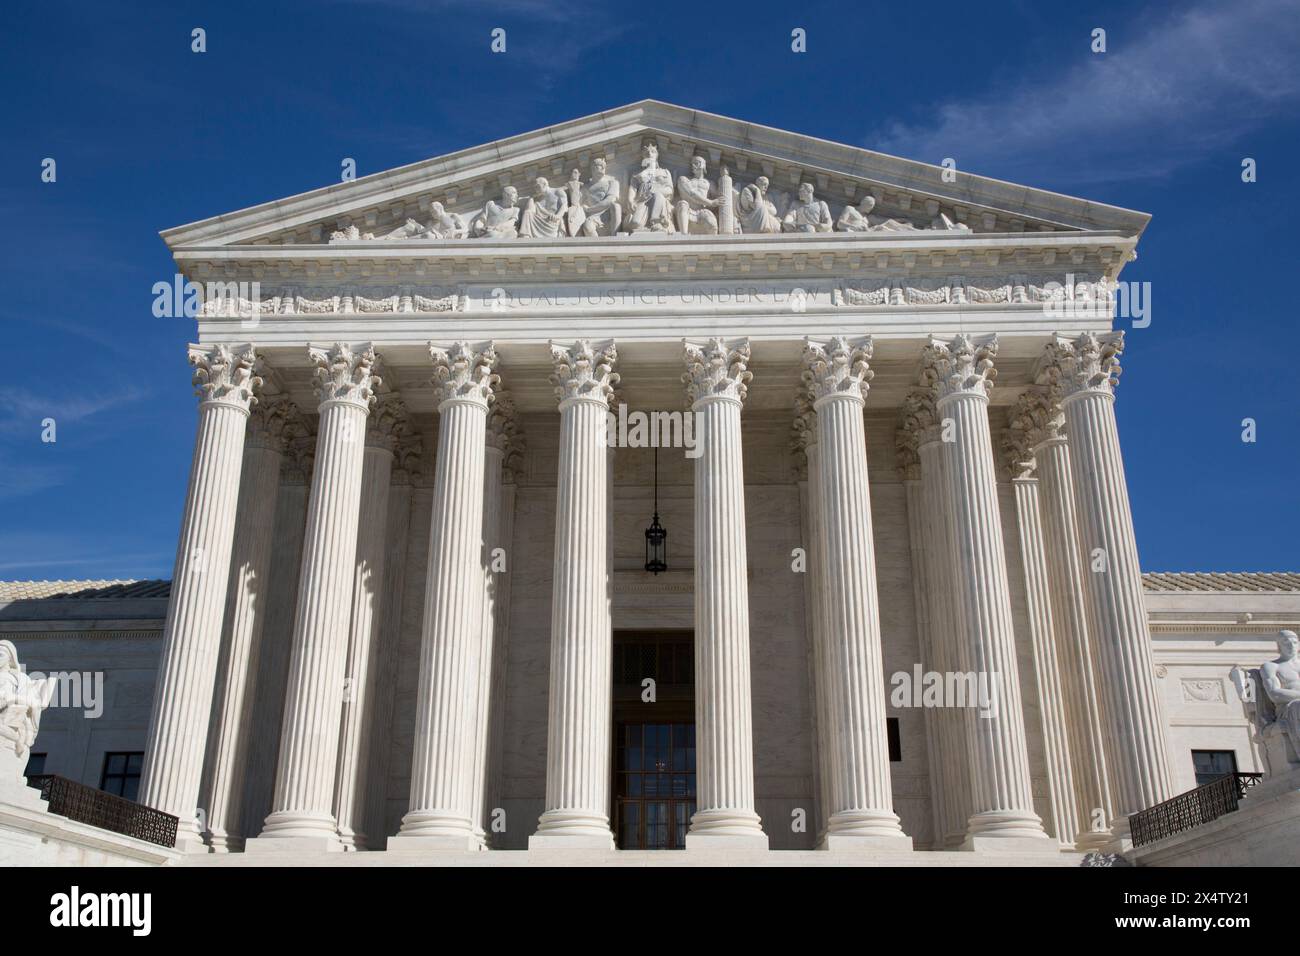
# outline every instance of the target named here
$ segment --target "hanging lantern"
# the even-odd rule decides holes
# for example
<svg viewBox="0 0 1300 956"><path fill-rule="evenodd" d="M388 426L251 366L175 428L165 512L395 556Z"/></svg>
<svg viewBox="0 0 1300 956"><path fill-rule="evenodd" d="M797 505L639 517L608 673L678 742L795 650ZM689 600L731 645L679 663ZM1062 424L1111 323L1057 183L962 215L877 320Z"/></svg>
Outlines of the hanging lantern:
<svg viewBox="0 0 1300 956"><path fill-rule="evenodd" d="M657 506L657 468L658 450L656 446L654 460L654 511L651 525L645 530L646 544L646 557L645 570L656 575L667 570L666 557L666 530L661 526Z"/></svg>

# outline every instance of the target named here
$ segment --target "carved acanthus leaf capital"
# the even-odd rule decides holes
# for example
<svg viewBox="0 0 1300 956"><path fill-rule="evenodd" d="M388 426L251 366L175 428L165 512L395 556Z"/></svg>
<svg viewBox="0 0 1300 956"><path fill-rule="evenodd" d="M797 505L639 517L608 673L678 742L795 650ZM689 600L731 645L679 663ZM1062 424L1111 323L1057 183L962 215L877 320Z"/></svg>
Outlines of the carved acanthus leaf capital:
<svg viewBox="0 0 1300 956"><path fill-rule="evenodd" d="M996 335L977 338L964 334L959 334L950 340L932 336L923 353L923 363L920 385L934 389L938 400L957 395L974 395L987 398L996 374L993 362L999 348Z"/></svg>
<svg viewBox="0 0 1300 956"><path fill-rule="evenodd" d="M1085 333L1075 338L1057 336L1046 348L1040 372L1040 381L1050 387L1063 400L1078 394L1089 393L1113 396L1121 371L1119 361L1124 345L1123 331L1101 334Z"/></svg>
<svg viewBox="0 0 1300 956"><path fill-rule="evenodd" d="M1027 479L1034 476L1035 460L1028 433L1023 427L1017 427L1017 422L1014 416L1007 428L1002 431L1000 443L1003 467L1012 479Z"/></svg>
<svg viewBox="0 0 1300 956"><path fill-rule="evenodd" d="M1031 451L1045 441L1061 438L1064 425L1064 415L1052 388L1044 385L1033 385L1022 392L1009 414L1009 428L1023 433Z"/></svg>
<svg viewBox="0 0 1300 956"><path fill-rule="evenodd" d="M696 345L684 340L684 356L687 372L681 377L691 403L708 398L725 398L740 402L744 400L752 374L747 367L751 354L749 339L740 339L729 344L723 338L713 338L703 345Z"/></svg>
<svg viewBox="0 0 1300 956"><path fill-rule="evenodd" d="M848 396L857 399L864 399L874 373L868 366L873 354L873 344L870 336L853 341L841 336L835 336L825 342L818 342L810 338L805 339L802 378L809 388L815 402L831 397Z"/></svg>
<svg viewBox="0 0 1300 956"><path fill-rule="evenodd" d="M620 378L613 370L617 360L617 349L612 341L595 345L583 338L568 346L549 343L554 369L549 381L555 386L555 395L561 402L582 399L609 404Z"/></svg>
<svg viewBox="0 0 1300 956"><path fill-rule="evenodd" d="M902 480L919 480L921 476L920 446L939 438L939 424L932 391L925 388L909 392L900 408L898 425L895 434L896 465Z"/></svg>
<svg viewBox="0 0 1300 956"><path fill-rule="evenodd" d="M399 484L413 483L421 473L420 465L423 449L423 442L421 434L407 414L398 425L395 431L393 450L394 458L392 472L392 482Z"/></svg>
<svg viewBox="0 0 1300 956"><path fill-rule="evenodd" d="M313 475L316 444L316 437L308 421L300 414L295 414L286 425L284 435L286 453L282 466L282 478L289 483L300 484L309 484Z"/></svg>
<svg viewBox="0 0 1300 956"><path fill-rule="evenodd" d="M489 342L482 349L476 350L467 342L458 342L445 350L430 344L429 349L434 366L434 373L431 381L437 393L439 404L455 400L469 401L486 407L492 400L499 376L494 372L499 360L493 343Z"/></svg>
<svg viewBox="0 0 1300 956"><path fill-rule="evenodd" d="M503 478L513 479L519 470L524 447L524 439L519 427L518 413L512 397L507 391L500 391L489 412L487 427L487 438L488 446L502 451Z"/></svg>
<svg viewBox="0 0 1300 956"><path fill-rule="evenodd" d="M802 478L806 474L808 449L817 442L817 414L813 406L812 398L806 386L801 386L795 393L795 414L792 424L791 449L795 457L796 470Z"/></svg>
<svg viewBox="0 0 1300 956"><path fill-rule="evenodd" d="M377 356L369 342L355 349L344 343L336 343L326 348L309 346L309 357L316 367L314 373L316 392L322 406L331 402L346 402L369 408L374 396L374 390L382 380L376 372Z"/></svg>
<svg viewBox="0 0 1300 956"><path fill-rule="evenodd" d="M407 425L408 417L407 408L397 392L377 393L375 404L367 420L366 435L366 442L368 446L395 451L400 431Z"/></svg>
<svg viewBox="0 0 1300 956"><path fill-rule="evenodd" d="M267 448L283 453L295 422L300 416L297 406L284 394L270 396L262 395L250 410L246 441L250 445Z"/></svg>
<svg viewBox="0 0 1300 956"><path fill-rule="evenodd" d="M195 369L192 380L196 394L206 403L220 403L247 412L256 399L254 392L264 383L260 376L261 362L252 345L190 344L188 351L189 362Z"/></svg>

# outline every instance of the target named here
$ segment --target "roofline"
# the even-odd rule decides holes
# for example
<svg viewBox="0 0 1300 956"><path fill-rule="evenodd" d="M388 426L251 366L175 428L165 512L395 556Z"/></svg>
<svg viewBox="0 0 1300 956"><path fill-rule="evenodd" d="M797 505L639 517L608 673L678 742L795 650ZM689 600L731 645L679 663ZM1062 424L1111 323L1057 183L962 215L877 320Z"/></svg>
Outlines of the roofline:
<svg viewBox="0 0 1300 956"><path fill-rule="evenodd" d="M957 172L959 189L945 189L931 180L939 166L860 147L650 99L645 99L621 106L373 173L348 182L341 182L165 229L158 233L170 249L211 238L213 228L226 223L233 227L276 209L342 193L368 192L367 188L425 170L447 169L490 148L501 158L517 145L529 145L543 135L553 141L559 133L591 126L595 132L637 124L653 128L656 116L689 129L730 125L743 143L790 136L838 150L857 154L857 164L874 163L887 166L901 164L904 176L898 187L927 192L961 204L988 205L968 194L983 191L1010 198L1010 194L1019 193L1022 199L1082 205L1088 211L1115 222L1099 228L1125 228L1137 239L1150 221L1150 214L967 172ZM927 181L907 182L925 176ZM757 143L749 148L762 151Z"/></svg>

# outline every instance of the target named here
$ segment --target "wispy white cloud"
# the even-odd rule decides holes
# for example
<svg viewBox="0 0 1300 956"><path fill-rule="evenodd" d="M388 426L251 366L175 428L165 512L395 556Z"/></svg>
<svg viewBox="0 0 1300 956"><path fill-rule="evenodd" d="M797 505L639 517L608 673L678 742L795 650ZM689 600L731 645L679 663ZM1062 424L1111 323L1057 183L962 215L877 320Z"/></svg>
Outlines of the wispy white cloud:
<svg viewBox="0 0 1300 956"><path fill-rule="evenodd" d="M137 386L127 385L105 394L75 397L57 397L43 396L11 386L0 388L0 435L10 436L30 432L32 436L40 436L42 420L53 417L57 427L84 421L93 417L120 410L144 398L149 392Z"/></svg>
<svg viewBox="0 0 1300 956"><path fill-rule="evenodd" d="M1162 177L1243 139L1278 116L1292 114L1300 102L1300 0L1221 0L1179 7L1161 18L1108 27L1108 53L1091 54L1086 33L1078 38L1077 55L1050 60L1041 67L1049 72L1003 87L935 104L930 121L887 123L866 140L870 148L936 163L953 156L961 169L1002 178L1042 177L1047 171L1053 181L1081 183Z"/></svg>

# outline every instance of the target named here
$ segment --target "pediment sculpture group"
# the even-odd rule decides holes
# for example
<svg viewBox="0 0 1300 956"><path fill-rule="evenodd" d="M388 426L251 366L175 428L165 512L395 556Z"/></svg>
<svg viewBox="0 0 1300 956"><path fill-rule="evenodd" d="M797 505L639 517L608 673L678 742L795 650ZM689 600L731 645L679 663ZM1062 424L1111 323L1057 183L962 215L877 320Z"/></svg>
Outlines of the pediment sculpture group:
<svg viewBox="0 0 1300 956"><path fill-rule="evenodd" d="M643 233L711 235L732 234L912 232L926 230L971 231L941 212L926 225L874 215L875 197L867 193L857 205L846 205L838 218L833 218L828 203L816 198L812 183L801 182L797 197L781 212L769 192L769 179L764 175L737 191L725 166L717 186L708 178L706 160L697 154L690 162L690 174L673 179L671 172L658 164L658 147L652 142L643 146L640 170L631 176L625 197L619 180L608 172L605 158L593 159L589 183L584 183L577 168L563 186L553 187L545 176L534 179L532 194L522 199L514 186L505 186L499 201L489 200L481 210L467 217L448 211L441 202L432 202L427 224L409 218L400 226L385 234L362 233L354 224L331 234L331 241L375 240L380 241L480 238L500 240L519 238L553 239Z"/></svg>

